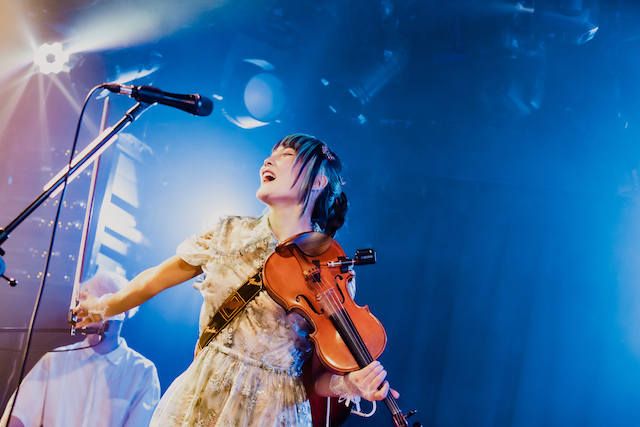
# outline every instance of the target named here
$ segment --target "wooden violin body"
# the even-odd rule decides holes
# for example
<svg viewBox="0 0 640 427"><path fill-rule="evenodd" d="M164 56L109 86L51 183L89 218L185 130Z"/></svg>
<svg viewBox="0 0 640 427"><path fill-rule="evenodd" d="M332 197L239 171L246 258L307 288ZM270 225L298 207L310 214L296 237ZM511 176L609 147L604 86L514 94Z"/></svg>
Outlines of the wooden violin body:
<svg viewBox="0 0 640 427"><path fill-rule="evenodd" d="M348 291L348 282L353 276L350 270L343 268L342 260L346 260L344 252L338 243L324 233L310 232L297 235L281 243L266 261L263 271L263 282L270 296L289 312L298 312L310 323L314 330L310 335L310 340L315 345L316 355L326 368L333 372L345 374L365 367L381 355L386 345L386 333L381 323L370 312L367 306L361 307L354 302ZM407 421L390 392L383 400L391 413L395 427L408 427ZM321 416L317 422L313 407L313 401L310 397L314 426L324 425ZM341 425L340 421L333 425Z"/></svg>
<svg viewBox="0 0 640 427"><path fill-rule="evenodd" d="M295 236L280 245L279 249L267 259L263 272L265 286L271 297L288 311L298 312L310 323L314 330L309 337L314 344L319 359L328 369L336 373L345 373L354 371L370 363L363 360L357 360L358 354L354 355L349 347L355 344L358 352L368 352L374 360L381 355L386 345L386 334L383 326L367 307L358 306L353 300L347 288L347 283L354 275L349 271L343 273L339 266L332 267L326 264L346 256L338 243L331 239L331 245L318 256L307 256L295 242ZM343 337L344 333L348 336L347 343Z"/></svg>

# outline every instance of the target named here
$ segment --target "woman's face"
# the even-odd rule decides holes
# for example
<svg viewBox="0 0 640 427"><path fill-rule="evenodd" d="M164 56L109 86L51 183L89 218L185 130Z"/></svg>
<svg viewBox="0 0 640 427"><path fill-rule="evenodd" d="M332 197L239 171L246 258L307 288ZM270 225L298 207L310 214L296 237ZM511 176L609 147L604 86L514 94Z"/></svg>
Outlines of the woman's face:
<svg viewBox="0 0 640 427"><path fill-rule="evenodd" d="M302 178L295 182L298 175L299 168L299 164L295 164L297 153L293 148L286 148L279 145L264 162L260 170L260 179L261 184L256 194L259 200L269 206L292 207L301 204L300 199L300 193L302 185Z"/></svg>

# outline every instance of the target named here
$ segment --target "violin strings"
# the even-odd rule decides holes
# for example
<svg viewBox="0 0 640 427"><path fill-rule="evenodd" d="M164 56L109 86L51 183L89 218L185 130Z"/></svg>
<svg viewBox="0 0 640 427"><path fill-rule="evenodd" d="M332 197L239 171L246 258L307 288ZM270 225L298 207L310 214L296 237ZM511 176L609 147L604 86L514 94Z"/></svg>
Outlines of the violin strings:
<svg viewBox="0 0 640 427"><path fill-rule="evenodd" d="M330 292L324 294L329 305L334 316L338 319L340 324L344 326L345 332L348 336L350 341L357 347L355 350L366 365L374 361L370 353L356 327L344 306L338 299L335 293L335 288L328 284L325 279L321 277L321 281L324 286L328 286ZM388 394L385 402L394 416L398 415L405 420L397 403L391 394ZM359 366L362 368L365 366Z"/></svg>
<svg viewBox="0 0 640 427"><path fill-rule="evenodd" d="M327 300L335 317L345 329L344 332L348 335L349 341L357 347L353 350L357 352L360 359L367 365L373 361L373 359L365 345L352 320L346 311L342 303L337 298L335 292L335 288L331 287ZM322 279L322 283L326 286L329 286L324 279Z"/></svg>
<svg viewBox="0 0 640 427"><path fill-rule="evenodd" d="M367 348L353 321L344 307L339 300L338 301L333 290L327 299L335 310L336 308L335 315L340 318L341 324L345 327L345 331L351 340L352 343L356 345L356 349L364 363L363 367L374 361L373 358ZM401 413L401 410L392 395L388 394L385 402L392 414Z"/></svg>

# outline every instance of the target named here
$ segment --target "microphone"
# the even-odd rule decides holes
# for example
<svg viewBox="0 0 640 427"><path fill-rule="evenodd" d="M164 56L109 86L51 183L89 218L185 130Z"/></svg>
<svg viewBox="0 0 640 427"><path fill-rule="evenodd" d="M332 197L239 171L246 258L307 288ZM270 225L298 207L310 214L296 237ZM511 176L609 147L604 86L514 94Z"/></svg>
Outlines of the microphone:
<svg viewBox="0 0 640 427"><path fill-rule="evenodd" d="M131 86L116 84L104 84L103 87L114 93L123 94L130 96L140 102L149 103L157 103L177 108L197 116L207 116L211 114L213 107L213 101L198 94L187 95L168 93L154 87L148 86Z"/></svg>

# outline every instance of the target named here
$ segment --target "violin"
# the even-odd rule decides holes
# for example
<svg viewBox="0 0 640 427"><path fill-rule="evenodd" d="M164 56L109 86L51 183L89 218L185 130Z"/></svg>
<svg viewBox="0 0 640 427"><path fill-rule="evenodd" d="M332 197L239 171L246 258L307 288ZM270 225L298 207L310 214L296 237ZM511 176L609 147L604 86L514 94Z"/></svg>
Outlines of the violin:
<svg viewBox="0 0 640 427"><path fill-rule="evenodd" d="M347 283L353 276L347 265L345 253L337 242L327 235L319 232L309 232L296 235L280 243L273 254L268 257L263 270L263 283L270 296L289 312L296 312L304 317L314 329L309 338L315 347L317 357L327 369L337 374L345 374L365 367L381 355L386 345L386 335L383 325L369 310L367 306L361 307L354 302L347 289ZM384 401L391 413L395 427L408 427L406 419L392 395L389 392Z"/></svg>

